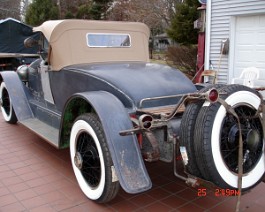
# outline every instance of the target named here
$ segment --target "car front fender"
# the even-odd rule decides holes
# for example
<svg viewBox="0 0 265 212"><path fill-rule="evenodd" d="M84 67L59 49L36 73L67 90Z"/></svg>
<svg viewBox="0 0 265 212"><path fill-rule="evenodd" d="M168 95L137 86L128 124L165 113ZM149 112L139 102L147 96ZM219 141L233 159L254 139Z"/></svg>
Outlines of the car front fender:
<svg viewBox="0 0 265 212"><path fill-rule="evenodd" d="M10 98L12 102L12 105L18 120L21 121L31 118L33 118L33 114L28 101L28 95L25 86L20 79L17 73L13 71L5 71L0 73L1 77L0 78L0 82L1 84L3 80L4 81Z"/></svg>
<svg viewBox="0 0 265 212"><path fill-rule="evenodd" d="M125 191L129 193L137 193L145 191L151 188L152 184L143 161L137 140L135 135L124 136L120 136L119 133L120 131L133 128L133 126L127 111L123 105L120 100L113 95L107 92L103 91L97 91L91 92L80 93L76 95L86 100L93 108L96 112L100 120L103 127L108 146L111 154L117 176L119 180L120 184Z"/></svg>

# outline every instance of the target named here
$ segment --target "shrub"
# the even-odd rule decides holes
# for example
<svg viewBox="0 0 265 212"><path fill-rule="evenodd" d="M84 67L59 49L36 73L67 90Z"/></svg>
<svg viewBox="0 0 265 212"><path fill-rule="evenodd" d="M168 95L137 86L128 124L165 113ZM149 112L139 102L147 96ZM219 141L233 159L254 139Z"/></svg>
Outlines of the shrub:
<svg viewBox="0 0 265 212"><path fill-rule="evenodd" d="M166 58L168 65L172 66L178 69L188 76L190 78L192 78L195 74L196 70L197 52L197 47L196 45L188 46L181 45L179 46L173 46L169 47L166 53Z"/></svg>

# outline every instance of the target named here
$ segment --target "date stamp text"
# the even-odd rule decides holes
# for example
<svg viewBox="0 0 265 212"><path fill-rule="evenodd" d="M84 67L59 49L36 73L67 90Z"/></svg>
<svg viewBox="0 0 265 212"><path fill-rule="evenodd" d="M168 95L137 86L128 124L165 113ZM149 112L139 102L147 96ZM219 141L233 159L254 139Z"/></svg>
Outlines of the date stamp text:
<svg viewBox="0 0 265 212"><path fill-rule="evenodd" d="M241 193L238 190L234 189L222 189L218 188L212 191L214 192L210 192L212 193L210 194L214 193L212 194L217 197L226 197L233 196L237 196ZM203 197L207 196L207 188L198 188L197 193L198 197Z"/></svg>

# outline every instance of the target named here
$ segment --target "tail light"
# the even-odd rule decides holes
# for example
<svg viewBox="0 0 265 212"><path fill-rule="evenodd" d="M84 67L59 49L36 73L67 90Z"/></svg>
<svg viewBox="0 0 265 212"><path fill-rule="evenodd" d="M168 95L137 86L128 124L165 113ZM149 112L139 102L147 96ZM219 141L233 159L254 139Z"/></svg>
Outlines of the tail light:
<svg viewBox="0 0 265 212"><path fill-rule="evenodd" d="M219 93L218 93L217 89L212 89L207 92L206 93L206 99L211 102L213 103L217 101L219 97Z"/></svg>

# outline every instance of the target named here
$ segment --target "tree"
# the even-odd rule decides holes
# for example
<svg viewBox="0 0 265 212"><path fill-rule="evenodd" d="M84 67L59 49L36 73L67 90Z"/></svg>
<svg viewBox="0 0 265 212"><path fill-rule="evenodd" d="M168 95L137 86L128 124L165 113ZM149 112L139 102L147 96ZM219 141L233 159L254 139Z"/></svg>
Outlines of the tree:
<svg viewBox="0 0 265 212"><path fill-rule="evenodd" d="M95 11L96 10L98 10L99 11L101 15L101 19L104 19L105 20L107 16L107 11L110 5L112 4L113 0L94 0Z"/></svg>
<svg viewBox="0 0 265 212"><path fill-rule="evenodd" d="M175 15L175 6L181 3L182 0L144 0L146 1L138 0L116 0L109 9L107 18L110 20L123 21L131 21L142 22L148 25L154 35L165 31L170 25L172 17Z"/></svg>
<svg viewBox="0 0 265 212"><path fill-rule="evenodd" d="M114 1L112 5L110 7L107 12L107 18L108 20L117 21L128 21L130 19L129 14L129 10L130 0L120 0L118 1Z"/></svg>
<svg viewBox="0 0 265 212"><path fill-rule="evenodd" d="M97 20L102 19L106 19L106 11L108 10L110 3L114 0L57 0L59 4L57 5L60 9L60 18L71 18L88 19L92 19Z"/></svg>
<svg viewBox="0 0 265 212"><path fill-rule="evenodd" d="M21 7L20 0L1 0L0 9L0 19L4 19L10 17L19 20L21 20L21 14L20 16L21 11Z"/></svg>
<svg viewBox="0 0 265 212"><path fill-rule="evenodd" d="M81 19L89 19L90 15L90 9L92 5L90 4L86 4L79 6L76 16L76 18Z"/></svg>
<svg viewBox="0 0 265 212"><path fill-rule="evenodd" d="M59 18L59 10L55 2L51 0L33 0L33 3L29 5L28 10L27 8L25 19L26 23L30 25L35 26L42 24L44 21L49 20L55 20Z"/></svg>
<svg viewBox="0 0 265 212"><path fill-rule="evenodd" d="M194 25L193 23L197 18L198 20L198 13L197 9L200 5L198 1L196 0L185 0L185 2L181 4L177 4L176 7L176 13L172 20L170 27L167 31L168 34L170 38L179 43L187 45L190 44L196 44L197 42L197 31L198 30L194 29Z"/></svg>
<svg viewBox="0 0 265 212"><path fill-rule="evenodd" d="M102 15L101 6L96 3L92 2L93 3L81 5L78 9L77 13L76 18L81 19L85 19L100 20Z"/></svg>

